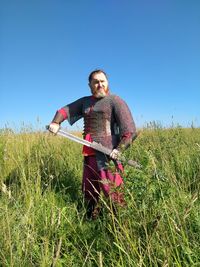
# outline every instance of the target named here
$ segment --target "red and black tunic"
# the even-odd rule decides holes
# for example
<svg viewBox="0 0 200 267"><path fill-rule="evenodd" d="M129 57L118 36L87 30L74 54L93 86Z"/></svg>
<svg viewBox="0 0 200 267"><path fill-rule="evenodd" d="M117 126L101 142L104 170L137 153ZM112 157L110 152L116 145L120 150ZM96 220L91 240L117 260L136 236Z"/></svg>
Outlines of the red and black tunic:
<svg viewBox="0 0 200 267"><path fill-rule="evenodd" d="M69 104L58 110L52 122L60 123L66 119L67 119L71 126L77 121L82 118L84 119L84 136L87 140L94 141L98 142L107 147L111 149L115 148L121 151L125 149L129 146L136 135L136 128L130 111L127 105L119 96L113 95L109 95L102 98L95 98L92 96L87 96L79 99L74 102ZM97 163L100 170L104 166L105 160L102 161L100 158L105 158L105 156L99 155L102 153L97 153ZM87 149L84 149L83 152L88 151Z"/></svg>

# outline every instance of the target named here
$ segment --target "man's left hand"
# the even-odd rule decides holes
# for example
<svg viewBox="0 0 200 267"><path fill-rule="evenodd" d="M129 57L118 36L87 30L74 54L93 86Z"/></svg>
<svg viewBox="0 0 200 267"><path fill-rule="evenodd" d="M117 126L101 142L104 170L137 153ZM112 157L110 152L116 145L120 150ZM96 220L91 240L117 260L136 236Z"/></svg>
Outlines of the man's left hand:
<svg viewBox="0 0 200 267"><path fill-rule="evenodd" d="M117 149L113 149L109 156L111 156L109 157L115 160L120 158L121 154L122 153L118 150Z"/></svg>

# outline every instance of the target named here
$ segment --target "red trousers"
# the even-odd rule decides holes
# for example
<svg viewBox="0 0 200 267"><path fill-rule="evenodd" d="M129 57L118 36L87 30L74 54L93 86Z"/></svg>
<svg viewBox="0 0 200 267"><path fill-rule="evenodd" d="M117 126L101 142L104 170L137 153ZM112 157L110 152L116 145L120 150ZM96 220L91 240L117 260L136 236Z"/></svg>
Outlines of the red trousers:
<svg viewBox="0 0 200 267"><path fill-rule="evenodd" d="M116 191L116 188L122 186L123 182L123 180L119 172L112 173L110 170L102 170L98 171L97 165L96 158L95 156L87 156L84 160L84 166L83 175L82 188L85 199L85 200L94 202L92 201L98 202L101 190L102 190L105 196L107 197L111 197L112 201L121 204L124 202L123 193L119 192ZM121 166L120 170L123 170L123 167Z"/></svg>

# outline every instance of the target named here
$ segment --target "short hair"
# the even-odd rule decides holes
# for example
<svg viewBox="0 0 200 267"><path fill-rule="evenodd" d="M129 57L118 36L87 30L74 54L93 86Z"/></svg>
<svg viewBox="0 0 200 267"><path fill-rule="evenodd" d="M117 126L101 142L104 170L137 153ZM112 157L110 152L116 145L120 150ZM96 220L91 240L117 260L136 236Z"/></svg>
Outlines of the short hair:
<svg viewBox="0 0 200 267"><path fill-rule="evenodd" d="M104 71L100 69L95 69L97 70L92 71L89 76L88 78L89 82L90 83L92 79L94 74L99 73L103 73L105 75L106 79L108 79L107 75Z"/></svg>

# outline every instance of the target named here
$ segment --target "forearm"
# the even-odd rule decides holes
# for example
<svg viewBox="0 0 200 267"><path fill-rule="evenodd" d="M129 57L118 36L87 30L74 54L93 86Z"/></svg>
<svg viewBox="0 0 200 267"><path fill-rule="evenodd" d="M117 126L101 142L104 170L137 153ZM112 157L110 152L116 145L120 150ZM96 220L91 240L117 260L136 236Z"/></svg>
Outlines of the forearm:
<svg viewBox="0 0 200 267"><path fill-rule="evenodd" d="M118 150L121 152L127 149L136 138L137 137L137 133L136 132L132 133L130 132L128 133L124 133L126 134L122 135L121 139L117 147L117 151Z"/></svg>
<svg viewBox="0 0 200 267"><path fill-rule="evenodd" d="M67 119L68 115L67 109L64 107L57 111L52 121L49 126L48 130L54 134L57 134L60 128L60 124L66 119Z"/></svg>
<svg viewBox="0 0 200 267"><path fill-rule="evenodd" d="M68 118L68 113L66 108L61 108L61 109L57 111L52 121L52 123L55 123L60 124L65 120Z"/></svg>

